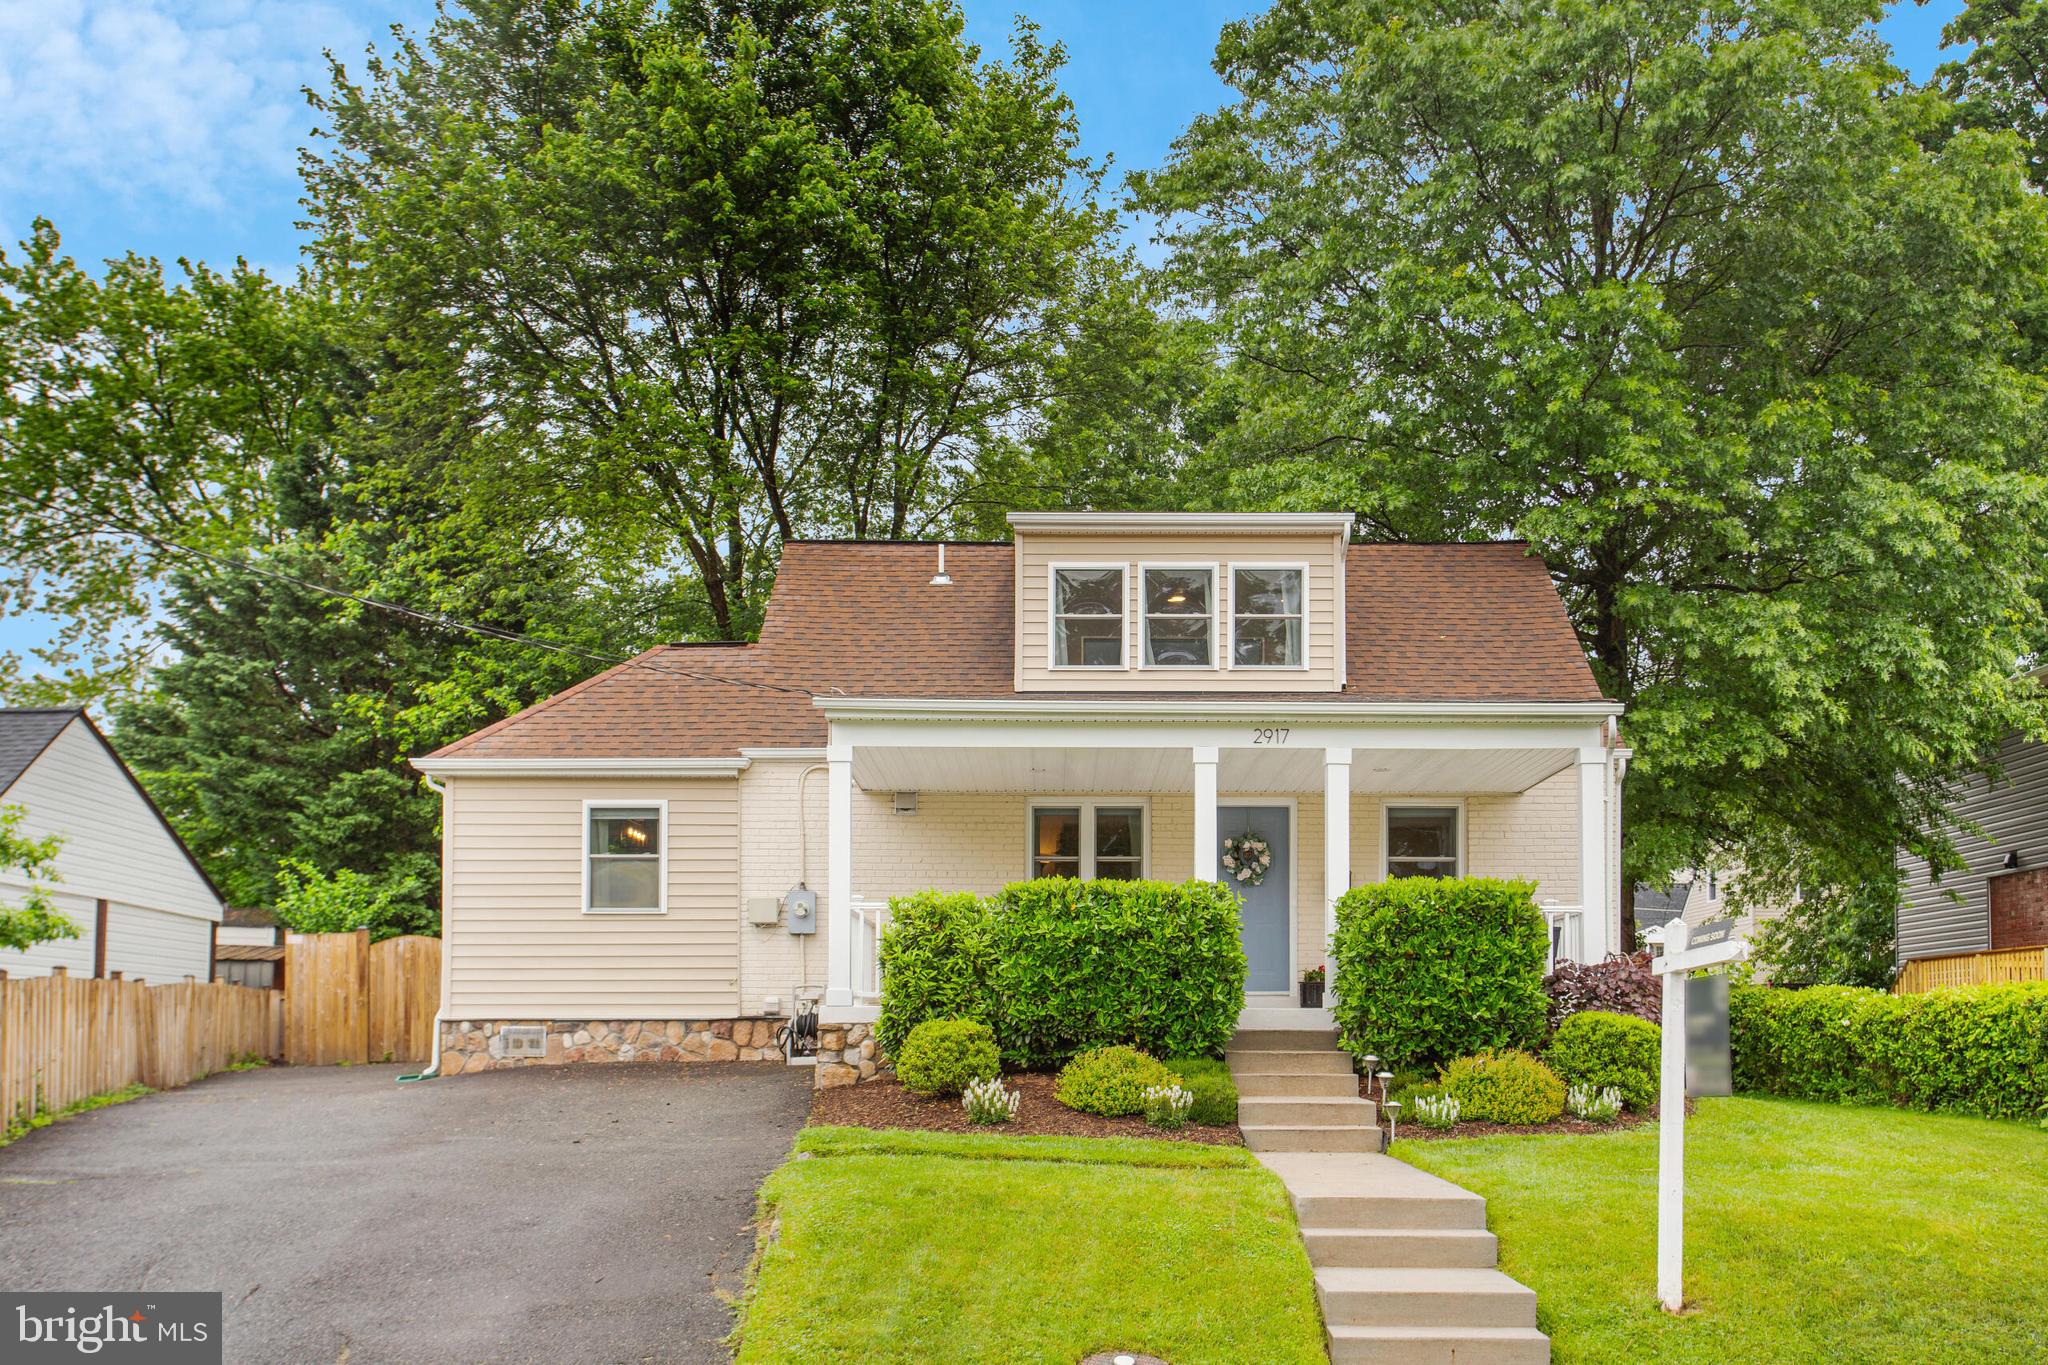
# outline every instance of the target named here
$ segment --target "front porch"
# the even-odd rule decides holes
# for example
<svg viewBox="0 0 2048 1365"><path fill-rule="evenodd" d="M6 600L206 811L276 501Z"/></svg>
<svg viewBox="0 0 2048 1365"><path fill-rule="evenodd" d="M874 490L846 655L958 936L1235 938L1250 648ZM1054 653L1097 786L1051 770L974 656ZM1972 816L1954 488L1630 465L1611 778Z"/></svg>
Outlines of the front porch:
<svg viewBox="0 0 2048 1365"><path fill-rule="evenodd" d="M827 756L826 1022L871 1020L880 994L876 951L889 897L927 888L988 893L1035 874L1219 880L1222 841L1251 830L1274 846L1274 865L1257 886L1241 886L1250 974L1246 1018L1299 1026L1299 973L1326 960L1336 900L1347 888L1397 874L1531 877L1551 928L1552 956L1596 961L1612 949L1616 791L1626 752L1612 746L1607 703L1446 706L1131 702L892 703L821 697L832 726Z"/></svg>

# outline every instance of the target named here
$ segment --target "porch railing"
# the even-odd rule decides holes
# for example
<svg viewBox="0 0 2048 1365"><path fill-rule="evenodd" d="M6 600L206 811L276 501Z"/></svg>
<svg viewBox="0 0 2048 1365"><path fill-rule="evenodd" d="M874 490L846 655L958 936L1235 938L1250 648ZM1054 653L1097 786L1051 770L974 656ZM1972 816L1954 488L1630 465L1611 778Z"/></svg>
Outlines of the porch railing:
<svg viewBox="0 0 2048 1365"><path fill-rule="evenodd" d="M881 993L881 977L879 950L882 933L887 924L888 902L855 897L850 903L853 935L852 954L852 989L856 1004L870 1006L879 1004Z"/></svg>
<svg viewBox="0 0 2048 1365"><path fill-rule="evenodd" d="M1581 907L1545 903L1539 906L1548 927L1548 952L1546 964L1546 973L1554 969L1560 960L1583 961L1583 913Z"/></svg>

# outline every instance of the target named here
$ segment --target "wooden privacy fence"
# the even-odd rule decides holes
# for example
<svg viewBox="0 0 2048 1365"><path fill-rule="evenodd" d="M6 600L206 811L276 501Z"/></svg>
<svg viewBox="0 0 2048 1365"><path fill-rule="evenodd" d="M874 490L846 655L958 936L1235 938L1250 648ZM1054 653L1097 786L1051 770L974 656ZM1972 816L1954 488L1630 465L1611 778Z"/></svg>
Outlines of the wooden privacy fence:
<svg viewBox="0 0 2048 1365"><path fill-rule="evenodd" d="M438 938L406 935L371 944L367 930L338 934L288 934L286 944L284 1049L290 1063L320 1065L388 1060L410 1062L427 1060L432 1054L434 1018L439 1003L441 947Z"/></svg>
<svg viewBox="0 0 2048 1365"><path fill-rule="evenodd" d="M1893 990L1899 994L1919 993L1940 988L2048 980L2048 947L2037 946L1913 959L1904 963Z"/></svg>
<svg viewBox="0 0 2048 1365"><path fill-rule="evenodd" d="M60 967L51 976L11 979L0 971L0 1117L59 1109L84 1098L138 1083L160 1089L182 1085L251 1053L271 1060L280 1054L282 1006L277 993L221 983L191 981L155 986L112 978L72 978Z"/></svg>

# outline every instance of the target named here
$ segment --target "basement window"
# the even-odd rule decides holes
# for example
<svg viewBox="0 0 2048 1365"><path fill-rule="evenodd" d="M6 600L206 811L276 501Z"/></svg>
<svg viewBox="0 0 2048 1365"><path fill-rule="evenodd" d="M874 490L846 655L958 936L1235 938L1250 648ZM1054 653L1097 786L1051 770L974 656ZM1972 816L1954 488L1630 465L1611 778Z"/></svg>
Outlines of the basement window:
<svg viewBox="0 0 2048 1365"><path fill-rule="evenodd" d="M585 850L584 909L593 913L661 913L665 911L665 803L636 804L585 802Z"/></svg>

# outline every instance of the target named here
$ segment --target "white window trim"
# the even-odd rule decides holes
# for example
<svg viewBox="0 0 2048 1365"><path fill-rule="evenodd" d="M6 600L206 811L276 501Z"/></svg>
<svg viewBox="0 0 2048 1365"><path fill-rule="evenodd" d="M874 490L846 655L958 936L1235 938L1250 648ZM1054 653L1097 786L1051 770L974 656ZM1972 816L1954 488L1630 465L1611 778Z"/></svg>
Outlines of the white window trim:
<svg viewBox="0 0 2048 1365"><path fill-rule="evenodd" d="M1233 561L1226 566L1229 579L1226 618L1229 640L1226 668L1255 672L1307 672L1310 667L1311 640L1310 635L1310 565L1304 562ZM1238 614L1235 597L1235 573L1240 570L1260 571L1293 570L1300 574L1301 592L1301 659L1295 664L1238 664L1235 658L1236 626ZM1274 617L1265 619L1286 619Z"/></svg>
<svg viewBox="0 0 2048 1365"><path fill-rule="evenodd" d="M1382 881L1390 880L1390 822L1392 810L1396 808L1451 808L1457 811L1457 869L1455 875L1459 877L1471 876L1468 853L1468 839L1469 823L1466 797L1460 796L1429 795L1391 795L1380 798L1380 876Z"/></svg>
<svg viewBox="0 0 2048 1365"><path fill-rule="evenodd" d="M1047 618L1046 659L1049 670L1097 674L1129 669L1131 665L1131 642L1130 613L1132 574L1131 564L1123 562L1091 562L1057 561L1047 565ZM1069 664L1060 661L1058 641L1060 619L1057 579L1060 572L1069 571L1118 571L1122 579L1123 610L1119 617L1119 662L1114 665Z"/></svg>
<svg viewBox="0 0 2048 1365"><path fill-rule="evenodd" d="M627 915L664 915L668 912L670 827L668 801L664 798L651 798L637 795L608 798L587 798L582 801L581 848L581 910L584 914L602 916ZM591 812L598 808L634 808L652 810L658 814L657 883L659 906L625 908L593 907L591 903Z"/></svg>
<svg viewBox="0 0 2048 1365"><path fill-rule="evenodd" d="M1218 670L1219 648L1223 635L1218 619L1222 594L1222 567L1218 561L1149 561L1136 565L1135 591L1138 619L1138 668L1142 671L1169 672L1214 672ZM1146 588L1146 575L1153 570L1206 570L1210 576L1209 611L1209 664L1153 664L1149 658L1149 634L1151 617ZM1184 619L1193 619L1193 614L1185 614Z"/></svg>
<svg viewBox="0 0 2048 1365"><path fill-rule="evenodd" d="M1037 878L1036 864L1035 815L1040 808L1080 808L1082 822L1080 846L1081 879L1092 879L1095 874L1095 852L1096 810L1105 807L1114 809L1135 808L1141 810L1142 834L1140 878L1151 879L1153 822L1150 797L1140 796L1070 796L1044 795L1027 798L1024 810L1024 879Z"/></svg>
<svg viewBox="0 0 2048 1365"><path fill-rule="evenodd" d="M1235 837L1235 832L1226 832L1220 825L1220 812L1226 808L1264 807L1287 809L1289 814L1288 938L1288 987L1281 993L1251 991L1248 983L1246 993L1247 1001L1257 999L1262 1004L1283 996L1290 1005L1297 1000L1300 975L1299 914L1302 840L1299 798L1292 796L1234 796L1219 792L1217 803L1219 814L1218 844L1224 837Z"/></svg>

